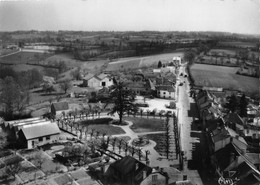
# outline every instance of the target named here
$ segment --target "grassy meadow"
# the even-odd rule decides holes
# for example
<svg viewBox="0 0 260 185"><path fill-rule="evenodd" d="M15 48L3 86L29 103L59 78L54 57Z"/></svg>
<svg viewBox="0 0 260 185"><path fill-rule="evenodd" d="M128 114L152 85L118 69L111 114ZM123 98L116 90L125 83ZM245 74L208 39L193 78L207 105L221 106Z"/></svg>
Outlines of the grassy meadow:
<svg viewBox="0 0 260 185"><path fill-rule="evenodd" d="M226 89L237 90L248 93L257 93L259 90L260 84L260 80L257 78L249 77L236 74L236 73L238 69L237 67L229 67L219 66L200 64L195 64L191 66L191 74L195 81L195 85L201 86L216 87L222 87Z"/></svg>
<svg viewBox="0 0 260 185"><path fill-rule="evenodd" d="M117 60L117 61L109 63L106 70L109 71L116 71L121 70L121 71L125 70L142 68L147 67L156 67L159 61L163 62L161 63L167 63L165 62L171 61L174 56L179 56L183 57L183 52L175 52L173 53L161 54L143 57L139 57L123 58Z"/></svg>

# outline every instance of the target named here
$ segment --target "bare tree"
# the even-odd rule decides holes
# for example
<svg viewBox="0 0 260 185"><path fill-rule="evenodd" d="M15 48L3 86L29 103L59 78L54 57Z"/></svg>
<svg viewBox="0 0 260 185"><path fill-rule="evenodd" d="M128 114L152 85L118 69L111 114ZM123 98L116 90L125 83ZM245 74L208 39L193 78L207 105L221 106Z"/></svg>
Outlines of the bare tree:
<svg viewBox="0 0 260 185"><path fill-rule="evenodd" d="M165 135L165 141L166 151L167 159L169 159L169 154L170 150L169 152L170 146L170 129L169 116L167 115L165 122L165 132L166 130Z"/></svg>
<svg viewBox="0 0 260 185"><path fill-rule="evenodd" d="M146 111L147 115L147 119L150 113L150 110L148 108Z"/></svg>
<svg viewBox="0 0 260 185"><path fill-rule="evenodd" d="M143 109L140 109L141 119L143 114Z"/></svg>
<svg viewBox="0 0 260 185"><path fill-rule="evenodd" d="M41 150L39 151L35 154L35 162L37 167L42 168L42 164L46 161L46 159L43 154L43 150L42 152Z"/></svg>
<svg viewBox="0 0 260 185"><path fill-rule="evenodd" d="M6 133L2 131L1 130L0 128L0 149L2 149L8 144L7 137L7 133Z"/></svg>
<svg viewBox="0 0 260 185"><path fill-rule="evenodd" d="M60 85L61 89L64 90L64 94L66 94L68 90L72 87L71 82L68 80L66 80L60 83Z"/></svg>

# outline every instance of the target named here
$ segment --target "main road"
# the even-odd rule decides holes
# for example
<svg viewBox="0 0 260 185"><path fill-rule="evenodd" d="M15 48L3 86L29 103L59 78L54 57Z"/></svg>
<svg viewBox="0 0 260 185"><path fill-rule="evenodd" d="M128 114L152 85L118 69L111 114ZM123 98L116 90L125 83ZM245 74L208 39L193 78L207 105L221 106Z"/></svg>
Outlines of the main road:
<svg viewBox="0 0 260 185"><path fill-rule="evenodd" d="M194 149L193 143L199 142L198 138L191 137L191 132L193 132L191 129L191 125L195 118L194 119L194 114L191 114L191 104L195 102L194 101L190 96L189 98L190 87L188 77L185 77L187 74L185 70L186 68L186 64L182 64L180 67L177 84L176 84L178 89L177 92L177 109L178 121L178 125L180 129L180 148L184 153L184 169L187 169L187 160L192 160L192 152Z"/></svg>

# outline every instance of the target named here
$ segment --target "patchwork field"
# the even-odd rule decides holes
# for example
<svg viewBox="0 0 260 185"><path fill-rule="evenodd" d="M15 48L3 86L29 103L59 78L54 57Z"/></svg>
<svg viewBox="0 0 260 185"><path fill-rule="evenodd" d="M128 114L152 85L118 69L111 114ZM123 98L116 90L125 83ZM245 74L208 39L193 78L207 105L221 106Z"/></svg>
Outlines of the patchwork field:
<svg viewBox="0 0 260 185"><path fill-rule="evenodd" d="M242 47L240 48L255 47L256 45L256 43L250 42L242 42L236 41L238 42L235 41L231 42L233 41L229 42L220 42L220 44L229 46Z"/></svg>
<svg viewBox="0 0 260 185"><path fill-rule="evenodd" d="M109 71L116 71L121 70L121 71L125 70L134 69L145 67L157 66L159 60L160 61L163 63L165 63L171 60L175 56L179 56L183 57L183 52L174 52L176 53L171 53L155 55L144 57L123 58L117 61L109 63L106 70Z"/></svg>
<svg viewBox="0 0 260 185"><path fill-rule="evenodd" d="M234 50L229 49L231 50L227 49L211 49L210 52L223 53L228 54L232 56L236 55L236 50L232 49Z"/></svg>
<svg viewBox="0 0 260 185"><path fill-rule="evenodd" d="M256 93L259 91L260 83L259 79L251 77L243 76L235 74L239 68L233 67L215 66L211 65L199 64L194 64L191 68L191 74L195 81L195 85L213 87L222 87L227 89L236 90L237 90L248 93Z"/></svg>
<svg viewBox="0 0 260 185"><path fill-rule="evenodd" d="M0 58L1 63L15 64L19 64L34 63L41 60L46 59L46 58L52 56L49 54L43 53L27 52L21 52L11 55Z"/></svg>

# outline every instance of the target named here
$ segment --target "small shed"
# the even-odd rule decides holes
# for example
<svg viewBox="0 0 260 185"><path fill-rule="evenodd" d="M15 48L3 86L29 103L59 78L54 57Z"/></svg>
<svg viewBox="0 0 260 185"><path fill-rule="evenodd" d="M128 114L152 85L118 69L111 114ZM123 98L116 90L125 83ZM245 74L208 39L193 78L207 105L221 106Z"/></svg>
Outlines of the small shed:
<svg viewBox="0 0 260 185"><path fill-rule="evenodd" d="M68 112L69 111L69 107L68 102L59 102L55 103L52 103L51 106L51 111L52 115L60 115L64 110L64 112Z"/></svg>

